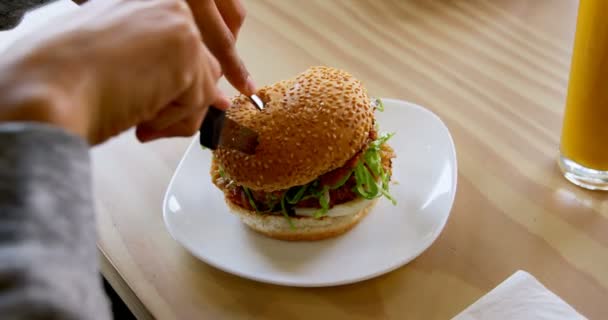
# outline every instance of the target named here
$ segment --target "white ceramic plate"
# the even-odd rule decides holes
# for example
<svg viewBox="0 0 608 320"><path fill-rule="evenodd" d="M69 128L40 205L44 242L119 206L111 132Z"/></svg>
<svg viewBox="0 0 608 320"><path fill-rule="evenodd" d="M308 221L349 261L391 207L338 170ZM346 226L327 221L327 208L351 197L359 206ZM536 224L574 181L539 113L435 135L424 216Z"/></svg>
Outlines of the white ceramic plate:
<svg viewBox="0 0 608 320"><path fill-rule="evenodd" d="M263 282L283 285L307 287L340 285L368 279L391 271L413 260L431 245L445 226L452 206L456 189L457 171L455 148L449 131L438 117L424 108L404 101L384 99L385 112L376 112L381 131L397 132L389 144L395 149L397 157L393 163L393 182L391 192L398 202L395 207L387 199L381 199L367 217L351 231L337 238L315 242L285 242L264 237L247 228L237 217L229 212L221 192L211 182L209 173L211 153L198 145L198 138L194 139L178 167L165 195L163 210L164 220L169 233L196 257L209 264L232 274Z"/></svg>

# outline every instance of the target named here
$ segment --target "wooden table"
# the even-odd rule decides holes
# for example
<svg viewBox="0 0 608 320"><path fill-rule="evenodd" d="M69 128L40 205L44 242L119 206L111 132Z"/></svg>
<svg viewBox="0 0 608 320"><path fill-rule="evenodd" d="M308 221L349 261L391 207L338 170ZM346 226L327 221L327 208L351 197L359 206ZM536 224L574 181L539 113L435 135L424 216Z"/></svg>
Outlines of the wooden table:
<svg viewBox="0 0 608 320"><path fill-rule="evenodd" d="M193 258L166 233L161 217L161 199L174 170L190 139L173 139L143 145L136 142L131 131L94 150L95 193L98 201L99 243L104 274L139 318L178 319L449 319L518 269L525 269L585 315L593 319L608 318L608 194L584 191L564 181L557 168L556 159L578 2L563 0L457 0L447 1L247 0L248 17L239 41L240 52L258 84L268 84L295 75L311 65L328 65L344 68L363 80L372 95L410 100L430 109L442 117L454 135L459 161L459 188L448 226L432 247L411 263L387 275L358 284L323 289L300 289L255 283L221 272ZM221 86L233 94L225 83Z"/></svg>

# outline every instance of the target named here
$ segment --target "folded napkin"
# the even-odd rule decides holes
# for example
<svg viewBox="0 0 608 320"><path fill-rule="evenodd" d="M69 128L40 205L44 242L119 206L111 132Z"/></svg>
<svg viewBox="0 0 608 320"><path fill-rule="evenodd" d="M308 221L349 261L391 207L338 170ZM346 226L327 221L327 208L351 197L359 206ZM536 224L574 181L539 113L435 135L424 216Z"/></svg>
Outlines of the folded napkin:
<svg viewBox="0 0 608 320"><path fill-rule="evenodd" d="M508 319L525 320L556 320L587 319L556 295L543 286L538 280L528 273L524 271L518 271L487 294L468 307L451 320L504 320Z"/></svg>

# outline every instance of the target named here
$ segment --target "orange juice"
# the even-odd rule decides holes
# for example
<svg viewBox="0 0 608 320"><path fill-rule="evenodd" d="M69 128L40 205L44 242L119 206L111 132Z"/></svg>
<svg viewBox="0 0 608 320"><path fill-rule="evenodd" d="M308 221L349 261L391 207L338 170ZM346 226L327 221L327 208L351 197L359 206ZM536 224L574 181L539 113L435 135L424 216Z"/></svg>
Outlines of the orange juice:
<svg viewBox="0 0 608 320"><path fill-rule="evenodd" d="M566 105L561 142L561 155L583 167L600 171L608 171L608 0L580 0L577 25Z"/></svg>

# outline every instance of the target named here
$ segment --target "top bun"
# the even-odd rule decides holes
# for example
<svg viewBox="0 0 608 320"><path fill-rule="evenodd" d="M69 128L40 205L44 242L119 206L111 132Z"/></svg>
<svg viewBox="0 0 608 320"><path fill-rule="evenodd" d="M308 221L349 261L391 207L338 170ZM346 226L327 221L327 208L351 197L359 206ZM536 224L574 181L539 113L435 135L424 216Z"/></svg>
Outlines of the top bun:
<svg viewBox="0 0 608 320"><path fill-rule="evenodd" d="M235 150L220 147L213 153L224 170L237 184L256 190L270 192L308 183L325 173L342 166L365 146L374 124L373 108L366 91L359 81L346 72L328 67L312 67L292 80L283 81L260 89L257 94L265 103L265 109L261 112L251 103L248 97L241 95L234 98L232 107L228 109L227 116L240 124L256 131L259 136L259 144L254 155L248 155Z"/></svg>

